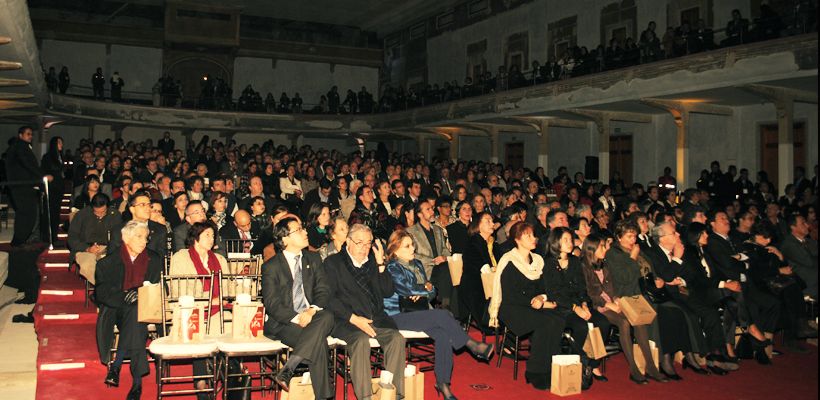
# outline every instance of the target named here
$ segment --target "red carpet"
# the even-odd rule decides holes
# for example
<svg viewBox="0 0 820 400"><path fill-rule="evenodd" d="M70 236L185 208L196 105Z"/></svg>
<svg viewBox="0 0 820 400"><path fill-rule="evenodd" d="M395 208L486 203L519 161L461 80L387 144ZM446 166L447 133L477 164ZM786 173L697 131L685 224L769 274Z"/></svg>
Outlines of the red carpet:
<svg viewBox="0 0 820 400"><path fill-rule="evenodd" d="M106 388L102 382L106 371L98 360L94 335L96 312L92 305L83 309L83 282L74 273L62 268L45 268L44 262L67 262L68 255L43 255L39 263L43 277L42 290L74 290L71 296L40 295L35 314L39 344L38 369L42 364L79 362L85 364L84 368L55 371L38 371L37 399L96 400L124 399L130 385L130 376L126 365L122 370L120 388ZM813 350L810 355L787 354L775 358L773 366L761 366L752 361L743 361L740 370L723 377L713 376L702 377L677 367L685 381L665 384L653 383L640 387L627 380L627 367L623 356L617 355L607 362L608 383L596 382L592 388L582 394L581 398L602 400L646 398L662 398L666 400L714 399L818 399L818 356L816 347L808 346ZM481 400L541 399L555 396L535 390L524 383L522 364L518 381L512 381L512 360L505 359L501 369L495 368L495 358L491 365L476 362L469 354L464 353L456 357L453 389L460 399ZM145 377L143 399L157 398L153 366L150 375ZM432 371L425 373L425 399L435 399L434 377ZM78 320L45 320L43 316L64 313L80 314ZM342 399L340 383L337 399ZM263 398L258 392L253 399Z"/></svg>

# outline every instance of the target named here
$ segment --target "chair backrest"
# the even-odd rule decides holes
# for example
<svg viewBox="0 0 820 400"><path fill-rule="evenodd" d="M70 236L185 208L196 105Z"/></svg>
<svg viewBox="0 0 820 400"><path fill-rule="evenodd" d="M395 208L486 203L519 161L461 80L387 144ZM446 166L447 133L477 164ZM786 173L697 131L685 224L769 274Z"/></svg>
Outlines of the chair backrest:
<svg viewBox="0 0 820 400"><path fill-rule="evenodd" d="M225 300L233 302L238 294L246 294L250 295L252 301L261 301L261 269L262 261L261 256L257 255L249 258L230 258L227 260L228 264L228 270L223 272L220 281L220 292Z"/></svg>
<svg viewBox="0 0 820 400"><path fill-rule="evenodd" d="M217 283L221 278L221 271L215 271L209 274L201 275L170 275L170 257L166 257L165 270L161 276L161 281L164 289L162 295L163 335L168 335L168 327L174 306L179 304L179 297L184 296L193 296L195 303L205 304L205 311L206 315L205 322L206 334L210 334L210 328L212 303L216 301L219 309L218 313L220 333L224 331L222 296L221 289L217 299L213 299L212 294Z"/></svg>
<svg viewBox="0 0 820 400"><path fill-rule="evenodd" d="M251 251L255 244L255 240L251 239L225 239L224 242L226 258L230 259L233 258L251 258Z"/></svg>

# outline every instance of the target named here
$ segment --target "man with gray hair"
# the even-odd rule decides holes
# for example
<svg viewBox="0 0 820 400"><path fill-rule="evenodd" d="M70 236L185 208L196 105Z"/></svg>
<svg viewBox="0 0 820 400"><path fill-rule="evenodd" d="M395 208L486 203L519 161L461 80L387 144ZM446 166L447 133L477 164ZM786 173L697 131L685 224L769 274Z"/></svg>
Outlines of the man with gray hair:
<svg viewBox="0 0 820 400"><path fill-rule="evenodd" d="M664 281L664 286L667 292L680 309L684 311L690 320L701 322L697 325L705 332L705 339L693 344L693 348L702 353L721 350L723 343L723 330L717 303L721 297L717 294L704 292L702 288L688 288L686 279L692 275L690 268L699 266L694 266L684 261L684 246L674 224L668 221L661 221L651 229L651 238L655 245L646 248L642 247L642 252L650 261L653 266L656 276ZM687 353L685 357L689 367L696 369L700 366L692 353ZM703 334L699 332L689 336L703 338ZM685 291L689 296L682 295ZM702 374L706 371L696 372Z"/></svg>
<svg viewBox="0 0 820 400"><path fill-rule="evenodd" d="M384 299L392 296L395 291L392 278L385 265L384 250L380 241L375 241L371 229L362 224L355 224L350 227L347 238L345 250L330 256L324 262L324 267L331 290L329 298L334 299L327 305L336 318L336 323L331 335L345 341L350 358L351 377L357 399L370 399L372 395L371 385L370 338L376 338L384 354L384 368L395 376L393 382L397 390L397 398L401 399L404 395L405 341L392 318L387 315L384 309Z"/></svg>
<svg viewBox="0 0 820 400"><path fill-rule="evenodd" d="M138 321L137 312L137 290L145 282L158 283L163 266L163 258L147 248L149 229L147 223L131 220L121 230L122 243L111 243L115 249L99 261L95 272L96 284L96 300L100 307L97 325L99 353L107 355L113 341L114 324L119 328L120 336L117 348L116 359L110 364L104 383L115 387L119 385L119 374L122 363L126 356L131 360L130 368L133 382L127 398L136 399L140 398L142 377L149 372L145 347L148 333L147 324Z"/></svg>

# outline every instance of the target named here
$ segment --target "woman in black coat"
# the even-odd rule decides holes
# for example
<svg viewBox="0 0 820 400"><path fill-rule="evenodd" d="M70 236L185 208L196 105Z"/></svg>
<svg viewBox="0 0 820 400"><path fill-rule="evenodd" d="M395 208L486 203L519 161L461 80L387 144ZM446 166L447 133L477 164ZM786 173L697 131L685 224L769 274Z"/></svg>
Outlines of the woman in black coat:
<svg viewBox="0 0 820 400"><path fill-rule="evenodd" d="M564 319L567 327L572 330L573 346L575 353L580 355L584 359L588 357L583 349L589 332L588 323L598 327L603 337L606 338L611 326L608 320L599 312L590 306L592 303L587 293L586 285L580 260L571 254L574 248L573 236L568 228L558 227L551 231L548 238L546 253L550 255L546 259L542 277L544 282L548 299L558 304L556 310ZM592 373L597 380L608 381L598 368L599 360L590 359L587 364L593 368Z"/></svg>
<svg viewBox="0 0 820 400"><path fill-rule="evenodd" d="M63 149L63 141L61 137L55 136L50 139L47 152L43 156L41 162L41 168L44 174L53 176L53 180L48 183L49 205L49 213L51 244L56 242L60 220L61 204L65 189L63 157L62 153Z"/></svg>
<svg viewBox="0 0 820 400"><path fill-rule="evenodd" d="M787 347L793 350L800 347L796 342L798 337L817 336L817 331L810 328L808 324L802 291L805 284L793 271L784 258L783 254L775 247L770 245L774 236L768 224L762 223L756 223L752 229L750 239L742 244L743 253L749 257L749 277L752 284L750 289L756 291L758 296L773 297L780 301L782 305L781 318ZM783 283L782 288L778 289L775 285L769 285L774 281L779 281ZM767 358L771 358L771 347L766 348ZM774 336L769 333L764 333L767 339L772 340ZM766 364L766 359L758 355L758 361Z"/></svg>
<svg viewBox="0 0 820 400"><path fill-rule="evenodd" d="M486 212L475 215L468 229L469 240L463 256L463 271L461 283L459 287L459 298L463 309L467 310L479 327L487 327L489 320L487 314L488 301L486 299L481 278L481 268L486 265L491 269L495 269L499 257L496 251L491 252L494 219L491 214Z"/></svg>
<svg viewBox="0 0 820 400"><path fill-rule="evenodd" d="M464 201L457 204L456 209L456 221L450 224L446 227L448 239L451 246L451 252L454 254L458 253L463 255L467 251L469 240L468 229L472 216L472 207L468 202Z"/></svg>
<svg viewBox="0 0 820 400"><path fill-rule="evenodd" d="M546 390L550 388L552 356L561 353L561 336L565 326L563 317L556 311L557 303L546 296L546 289L542 277L544 262L540 255L533 252L537 245L532 226L524 222L519 222L511 227L509 240L514 241L517 246L500 258L495 276L493 292L489 308L490 326L497 327L502 323L515 335L530 335L530 353L527 362L525 377L527 382L532 384L535 389Z"/></svg>

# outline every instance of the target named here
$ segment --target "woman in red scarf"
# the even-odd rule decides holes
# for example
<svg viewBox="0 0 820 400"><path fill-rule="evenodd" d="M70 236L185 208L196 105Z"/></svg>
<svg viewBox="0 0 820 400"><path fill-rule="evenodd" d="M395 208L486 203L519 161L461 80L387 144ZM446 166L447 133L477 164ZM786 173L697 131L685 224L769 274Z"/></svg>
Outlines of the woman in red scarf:
<svg viewBox="0 0 820 400"><path fill-rule="evenodd" d="M227 262L224 257L212 251L215 241L215 225L211 221L193 223L189 230L186 241L187 248L181 249L172 256L169 271L169 276L210 275L219 271L228 272ZM214 282L213 286L214 290L210 293L211 279L201 279L178 288L179 293L173 293L176 285L172 285L172 296L189 295L199 298L211 298L210 305L208 310L209 320L208 324L214 323L218 324L219 320L214 317L219 315L219 301L220 295L218 282ZM204 360L195 360L193 364L194 375L207 375L207 369ZM195 383L196 389L204 389L206 384L205 380L200 380ZM217 325L211 327L210 332L216 335L220 334ZM196 396L205 398L204 394L200 393Z"/></svg>

